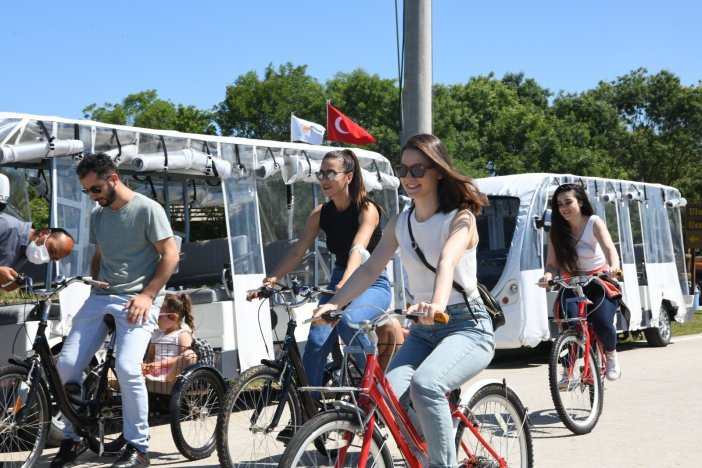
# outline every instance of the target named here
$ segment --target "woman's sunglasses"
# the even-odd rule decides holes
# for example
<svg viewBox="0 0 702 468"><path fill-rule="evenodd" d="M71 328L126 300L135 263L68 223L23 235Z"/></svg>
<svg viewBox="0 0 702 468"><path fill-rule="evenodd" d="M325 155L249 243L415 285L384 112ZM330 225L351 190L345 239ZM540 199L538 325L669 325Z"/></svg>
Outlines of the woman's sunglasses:
<svg viewBox="0 0 702 468"><path fill-rule="evenodd" d="M88 193L98 194L102 193L103 189L104 188L100 185L94 185L86 189L85 188L81 190L83 194L90 194ZM105 181L109 180L112 176L109 176L104 179Z"/></svg>
<svg viewBox="0 0 702 468"><path fill-rule="evenodd" d="M321 181L325 179L331 181L335 179L338 174L345 174L350 172L351 171L338 172L333 170L329 170L327 171L319 171L315 173L316 176L319 181Z"/></svg>
<svg viewBox="0 0 702 468"><path fill-rule="evenodd" d="M394 167L396 173L399 178L403 178L407 177L408 173L415 178L420 178L424 177L427 169L434 167L433 165L416 164L409 167L403 164L399 164Z"/></svg>

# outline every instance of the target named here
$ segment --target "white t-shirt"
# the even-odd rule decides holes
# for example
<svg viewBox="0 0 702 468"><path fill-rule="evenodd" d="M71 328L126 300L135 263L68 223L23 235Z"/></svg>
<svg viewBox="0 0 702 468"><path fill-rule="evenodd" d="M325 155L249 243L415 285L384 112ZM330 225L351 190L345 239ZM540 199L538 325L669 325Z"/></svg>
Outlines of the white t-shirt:
<svg viewBox="0 0 702 468"><path fill-rule="evenodd" d="M407 217L409 212L405 211L398 216L395 232L400 248L402 263L407 273L409 284L409 289L414 297L415 302L430 302L433 295L435 279L435 274L424 265L412 248L407 225ZM458 211L454 210L448 213L436 213L432 217L421 223L416 220L414 210L410 219L414 238L429 264L436 268L442 250L448 238L451 224ZM473 249L468 249L463 253L456 266L453 280L464 288L469 298L475 298L479 296L477 289L476 264L476 245ZM447 305L465 303L463 296L452 287L450 296Z"/></svg>

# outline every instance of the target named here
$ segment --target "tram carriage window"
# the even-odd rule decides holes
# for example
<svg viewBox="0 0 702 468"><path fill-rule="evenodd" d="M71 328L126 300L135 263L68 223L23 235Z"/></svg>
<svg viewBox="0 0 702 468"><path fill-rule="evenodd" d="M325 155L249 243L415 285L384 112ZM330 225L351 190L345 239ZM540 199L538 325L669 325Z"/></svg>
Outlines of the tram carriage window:
<svg viewBox="0 0 702 468"><path fill-rule="evenodd" d="M519 199L514 197L489 196L490 205L484 207L477 219L477 226L479 237L479 243L477 248L478 274L478 280L490 289L494 286L502 275L516 227L519 210Z"/></svg>

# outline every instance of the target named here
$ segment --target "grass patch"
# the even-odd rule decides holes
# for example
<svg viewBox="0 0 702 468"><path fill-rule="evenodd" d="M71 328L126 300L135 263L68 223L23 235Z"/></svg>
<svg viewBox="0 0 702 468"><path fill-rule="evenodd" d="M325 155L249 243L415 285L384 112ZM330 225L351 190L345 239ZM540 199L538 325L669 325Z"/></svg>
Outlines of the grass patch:
<svg viewBox="0 0 702 468"><path fill-rule="evenodd" d="M672 332L673 336L681 336L693 334L697 334L702 333L702 309L698 309L697 311L688 322L684 323L672 322Z"/></svg>

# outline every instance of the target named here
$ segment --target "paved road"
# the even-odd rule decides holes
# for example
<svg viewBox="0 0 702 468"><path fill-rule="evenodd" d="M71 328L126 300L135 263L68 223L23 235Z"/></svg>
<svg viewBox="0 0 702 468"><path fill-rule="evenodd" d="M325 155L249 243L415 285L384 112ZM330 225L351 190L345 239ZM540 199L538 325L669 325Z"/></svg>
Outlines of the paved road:
<svg viewBox="0 0 702 468"><path fill-rule="evenodd" d="M495 363L481 374L481 378L507 378L508 383L515 388L530 412L533 426L535 466L539 468L562 467L687 467L702 466L702 366L699 361L702 350L702 335L694 335L675 339L667 348L651 348L644 344L620 345L620 360L623 371L622 380L606 383L604 409L600 421L592 433L581 436L572 435L560 422L551 402L548 386L546 358L531 358L530 362L512 360ZM169 426L159 426L152 430L152 466L182 466L219 467L216 454L205 460L191 463L179 455L172 441ZM114 460L100 459L89 452L80 457L81 466L109 467ZM47 466L54 449L45 455L40 466Z"/></svg>

